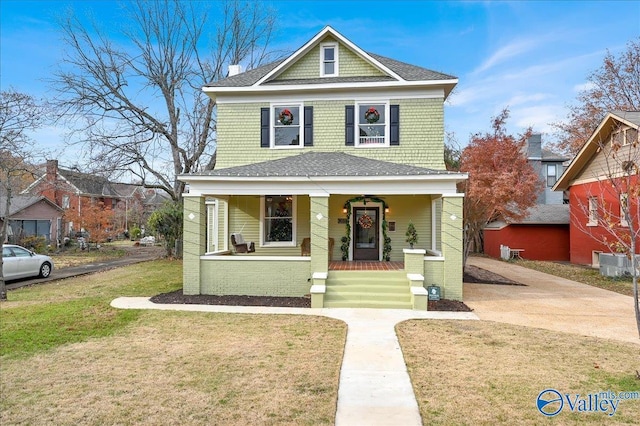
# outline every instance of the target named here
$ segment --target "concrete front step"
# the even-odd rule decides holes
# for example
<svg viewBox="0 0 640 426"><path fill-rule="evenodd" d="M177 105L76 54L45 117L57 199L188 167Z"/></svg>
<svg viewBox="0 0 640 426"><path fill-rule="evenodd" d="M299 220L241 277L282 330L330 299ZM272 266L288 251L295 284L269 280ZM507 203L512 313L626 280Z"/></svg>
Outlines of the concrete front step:
<svg viewBox="0 0 640 426"><path fill-rule="evenodd" d="M399 309L412 309L412 302L409 284L404 271L330 271L326 283L326 292L324 296L324 307L357 307Z"/></svg>

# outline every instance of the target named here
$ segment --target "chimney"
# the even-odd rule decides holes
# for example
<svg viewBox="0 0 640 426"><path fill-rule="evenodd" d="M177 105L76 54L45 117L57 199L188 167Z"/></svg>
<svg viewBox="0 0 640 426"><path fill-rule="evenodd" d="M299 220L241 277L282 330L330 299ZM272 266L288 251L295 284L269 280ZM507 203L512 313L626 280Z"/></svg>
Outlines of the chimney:
<svg viewBox="0 0 640 426"><path fill-rule="evenodd" d="M58 160L47 160L46 165L46 181L51 182L55 182L57 177L58 171Z"/></svg>
<svg viewBox="0 0 640 426"><path fill-rule="evenodd" d="M229 65L228 68L228 77L234 76L238 74L242 73L242 65Z"/></svg>
<svg viewBox="0 0 640 426"><path fill-rule="evenodd" d="M527 158L531 160L542 160L541 138L541 134L537 133L538 134L533 134L528 138L527 143Z"/></svg>

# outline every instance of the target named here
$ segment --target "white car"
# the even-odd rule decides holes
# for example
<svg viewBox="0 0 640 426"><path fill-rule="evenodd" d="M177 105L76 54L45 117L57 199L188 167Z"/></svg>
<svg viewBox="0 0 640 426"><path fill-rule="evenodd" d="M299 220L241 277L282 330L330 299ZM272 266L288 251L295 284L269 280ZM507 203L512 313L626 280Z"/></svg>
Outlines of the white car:
<svg viewBox="0 0 640 426"><path fill-rule="evenodd" d="M51 273L53 269L53 261L49 256L37 254L23 247L15 245L3 245L2 253L3 259L3 276L5 280L11 280L29 277L33 277L38 276L44 278L48 277Z"/></svg>

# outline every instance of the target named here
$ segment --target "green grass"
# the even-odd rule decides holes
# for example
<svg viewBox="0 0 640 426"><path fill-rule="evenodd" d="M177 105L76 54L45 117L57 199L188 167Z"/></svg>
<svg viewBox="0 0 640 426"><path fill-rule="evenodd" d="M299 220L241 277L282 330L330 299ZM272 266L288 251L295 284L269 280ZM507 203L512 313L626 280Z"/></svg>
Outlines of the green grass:
<svg viewBox="0 0 640 426"><path fill-rule="evenodd" d="M587 267L560 263L553 262L526 260L517 260L515 264L535 270L600 288L616 292L625 295L632 296L633 292L632 279L629 277L611 278L600 275L599 270Z"/></svg>
<svg viewBox="0 0 640 426"><path fill-rule="evenodd" d="M66 344L85 341L92 338L108 336L122 329L139 317L141 311L117 310L110 307L110 301L119 296L149 296L182 288L182 264L176 261L160 260L152 262L147 262L101 273L10 291L8 295L8 301L0 303L0 357L20 358L56 348Z"/></svg>

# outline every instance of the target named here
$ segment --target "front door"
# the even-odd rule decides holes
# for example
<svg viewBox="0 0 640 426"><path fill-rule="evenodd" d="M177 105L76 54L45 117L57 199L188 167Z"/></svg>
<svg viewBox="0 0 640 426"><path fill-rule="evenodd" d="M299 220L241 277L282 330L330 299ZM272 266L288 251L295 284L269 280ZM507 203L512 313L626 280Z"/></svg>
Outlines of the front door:
<svg viewBox="0 0 640 426"><path fill-rule="evenodd" d="M355 207L353 213L354 220L353 233L353 245L354 249L353 256L353 260L379 260L379 207Z"/></svg>

